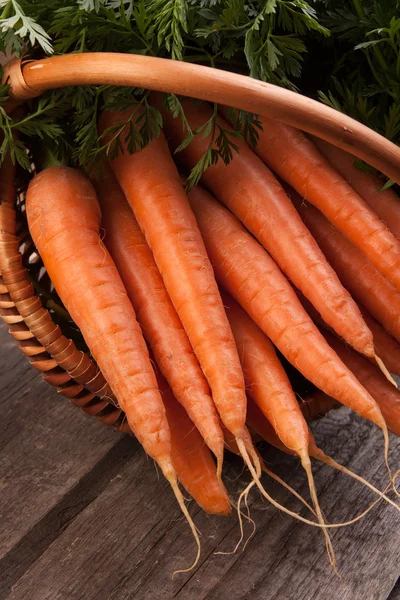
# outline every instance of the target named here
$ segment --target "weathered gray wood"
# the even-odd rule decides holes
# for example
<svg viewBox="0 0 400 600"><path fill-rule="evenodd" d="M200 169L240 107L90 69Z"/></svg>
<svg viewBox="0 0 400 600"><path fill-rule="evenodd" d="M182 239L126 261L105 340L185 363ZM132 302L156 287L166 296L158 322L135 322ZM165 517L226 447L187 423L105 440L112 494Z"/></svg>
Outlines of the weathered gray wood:
<svg viewBox="0 0 400 600"><path fill-rule="evenodd" d="M177 598L181 600L204 598L237 600L247 598L308 600L314 598L353 600L385 600L392 589L400 571L398 556L400 520L391 508L382 504L360 523L351 527L337 530L332 535L343 580L334 575L328 564L320 532L280 514L255 495L251 513L257 525L257 533L244 552L223 556L213 555L215 551L230 551L238 538L238 530L236 520L211 518L194 509L196 522L202 532L203 553L199 570L186 575L177 575L173 583L170 578L174 569L188 565L194 551L193 543L165 482L157 480L155 471L139 450L98 498L82 511L65 533L60 535L25 576L17 583L8 600L58 600L63 598L122 600L137 598L141 600ZM382 461L382 442L380 434L369 424L340 410L317 425L316 434L321 444L338 458L383 487L387 481ZM361 487L326 467L317 466L315 472L322 505L329 520L336 521L350 518L371 502L371 496ZM305 480L296 462L271 450L267 454L275 469L304 494L306 490ZM287 493L268 483L268 489L287 506L298 509L298 504ZM227 459L231 477L237 477L241 471L240 461ZM242 489L247 476L243 473L231 487L235 490ZM392 456L400 449L399 440L392 440Z"/></svg>
<svg viewBox="0 0 400 600"><path fill-rule="evenodd" d="M79 482L115 445L121 436L92 419L70 405L65 398L57 396L55 389L44 383L40 376L30 365L8 333L3 324L0 329L0 493L1 501L0 556L6 563L0 562L0 591L9 581L10 568L15 574L27 557L25 551L15 555L15 550L21 542L48 514ZM57 523L53 523L54 531L65 524L69 510L73 512L86 504L78 496L70 506L64 502L64 515L60 512ZM30 553L37 557L39 538L31 538L32 546ZM38 535L45 533L39 528ZM14 559L10 561L10 552Z"/></svg>
<svg viewBox="0 0 400 600"><path fill-rule="evenodd" d="M355 525L333 531L332 535L342 579L334 575L328 563L320 531L297 522L270 506L256 493L251 496L251 512L258 529L245 550L232 555L214 555L215 551L231 552L239 536L237 519L210 517L191 504L191 511L202 534L202 557L197 570L171 579L173 570L188 565L195 554L193 541L166 482L159 476L153 464L132 439L121 438L105 427L86 417L42 382L10 342L10 347L0 351L0 407L8 416L0 425L0 438L8 441L1 449L0 477L6 470L10 483L1 493L2 521L0 535L9 550L0 565L1 600L126 600L134 598L141 600L200 600L240 600L244 599L283 600L387 600L398 600L394 586L400 572L400 518L392 508L381 503L362 521ZM380 431L342 408L315 425L316 440L326 451L382 488L387 484ZM314 470L322 507L329 522L350 519L373 500L373 496L359 485L325 466L316 464ZM263 449L271 467L307 497L306 479L296 461L271 449ZM227 481L233 494L242 489L248 478L237 457L226 457ZM309 516L292 496L265 477L264 482L269 492L287 507ZM391 438L391 457L394 465L400 449L400 440ZM34 409L40 395L41 417ZM12 371L7 369L16 359L19 365Z"/></svg>

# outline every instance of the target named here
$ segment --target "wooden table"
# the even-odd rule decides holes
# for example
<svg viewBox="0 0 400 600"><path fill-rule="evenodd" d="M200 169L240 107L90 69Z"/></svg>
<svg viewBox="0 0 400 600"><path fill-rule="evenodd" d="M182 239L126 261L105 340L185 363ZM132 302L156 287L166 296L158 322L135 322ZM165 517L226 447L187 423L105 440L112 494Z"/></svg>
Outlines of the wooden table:
<svg viewBox="0 0 400 600"><path fill-rule="evenodd" d="M135 440L117 433L82 413L42 381L1 325L0 330L0 499L0 599L15 600L156 600L176 598L180 600L304 600L400 600L400 587L395 585L400 573L400 513L380 502L365 519L352 526L333 530L332 537L342 578L335 575L329 566L321 532L292 519L269 505L256 493L251 497L251 515L257 526L256 533L243 553L220 555L214 553L232 551L239 535L237 519L209 517L190 503L191 512L202 534L202 554L199 567L191 573L171 579L173 570L190 564L195 550L191 536L167 485ZM342 408L313 426L317 442L337 459L382 488L388 481L383 463L382 438L378 429ZM316 464L314 471L322 507L328 520L337 522L350 519L367 506L374 497L359 484L323 465ZM295 460L266 447L263 452L270 466L307 497L305 476ZM226 456L226 481L232 494L243 488L248 476L237 458ZM305 516L309 516L297 500L273 482L265 479L267 488L281 503ZM391 462L399 468L400 439L391 438Z"/></svg>

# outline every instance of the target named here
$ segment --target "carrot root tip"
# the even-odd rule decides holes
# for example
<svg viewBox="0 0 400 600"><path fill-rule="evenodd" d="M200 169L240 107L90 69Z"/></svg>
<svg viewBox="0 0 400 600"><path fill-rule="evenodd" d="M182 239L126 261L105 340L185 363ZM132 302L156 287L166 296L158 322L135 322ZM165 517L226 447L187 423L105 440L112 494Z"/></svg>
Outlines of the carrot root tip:
<svg viewBox="0 0 400 600"><path fill-rule="evenodd" d="M177 482L176 477L170 475L166 477L171 486L175 496L178 502L182 512L187 520L191 530L197 546L197 551L195 559L190 567L183 569L176 570L172 575L172 581L176 574L183 573L187 573L193 570L197 565L200 559L201 551L201 545L199 536L198 531L189 513L185 504L183 496Z"/></svg>
<svg viewBox="0 0 400 600"><path fill-rule="evenodd" d="M396 382L392 376L382 360L375 354L374 358L379 368L389 382L397 389L398 387Z"/></svg>
<svg viewBox="0 0 400 600"><path fill-rule="evenodd" d="M331 565L335 572L338 573L337 568L336 559L333 547L326 525L319 503L312 471L310 459L307 452L305 452L300 457L303 468L306 473L308 481L311 498L313 503L318 521L323 529L328 557Z"/></svg>
<svg viewBox="0 0 400 600"><path fill-rule="evenodd" d="M380 497L367 509L363 513L347 523L348 524L352 524L359 520L369 512L380 500L384 500L400 512L400 507L384 493L370 483L369 481L358 475L349 469L338 463L332 458L327 455L321 450L315 447L312 456L324 463L354 479L371 490L375 494ZM398 471L392 479L390 484L387 487L385 491L390 488L400 471Z"/></svg>

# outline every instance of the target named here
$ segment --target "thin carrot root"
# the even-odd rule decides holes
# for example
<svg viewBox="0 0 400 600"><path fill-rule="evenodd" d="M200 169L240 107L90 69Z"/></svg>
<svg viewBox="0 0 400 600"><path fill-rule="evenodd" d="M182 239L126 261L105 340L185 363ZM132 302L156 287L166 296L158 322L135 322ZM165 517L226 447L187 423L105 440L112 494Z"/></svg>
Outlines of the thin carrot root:
<svg viewBox="0 0 400 600"><path fill-rule="evenodd" d="M252 439L247 429L246 429L241 441L246 452L247 461L241 450L239 444L239 438L235 438L241 455L247 466L249 466L247 462L248 460L250 463L250 457L252 462L252 463L256 469L257 478L260 479L262 470L260 457L258 453L254 447Z"/></svg>
<svg viewBox="0 0 400 600"><path fill-rule="evenodd" d="M389 437L388 430L385 422L385 426L382 430L384 437L384 454L385 462L389 477L393 489L396 494L396 495L400 497L400 493L397 490L395 484L395 478L392 474L391 468L390 468L388 456L389 454Z"/></svg>
<svg viewBox="0 0 400 600"><path fill-rule="evenodd" d="M389 382L397 388L398 388L397 384L381 359L375 354L375 360L379 368Z"/></svg>
<svg viewBox="0 0 400 600"><path fill-rule="evenodd" d="M316 515L320 524L323 529L328 557L331 565L335 572L337 573L337 565L334 551L330 537L325 525L326 525L320 507L315 486L310 459L307 452L304 452L300 457L302 465L306 473L310 492Z"/></svg>
<svg viewBox="0 0 400 600"><path fill-rule="evenodd" d="M243 459L245 462L253 478L252 484L255 484L258 488L261 494L275 507L289 515L305 523L317 527L331 528L343 526L345 524L324 524L323 526L319 523L307 519L283 506L271 497L266 491L262 485L255 469L251 461L242 438L236 438L236 442ZM240 503L241 499L248 494L252 486L246 488L241 494L239 498ZM256 454L259 466L260 464L260 460Z"/></svg>
<svg viewBox="0 0 400 600"><path fill-rule="evenodd" d="M190 567L185 569L180 569L173 572L172 579L174 579L175 575L181 573L186 573L192 571L197 565L199 561L201 552L201 545L198 532L196 527L189 513L185 504L183 496L177 482L176 478L172 475L164 473L171 486L175 496L184 515L189 525L196 543L197 547L197 553L194 561Z"/></svg>
<svg viewBox="0 0 400 600"><path fill-rule="evenodd" d="M398 469L394 475L392 483L393 487L393 488L396 494L399 495L399 493L396 487L396 480L400 474L400 469Z"/></svg>
<svg viewBox="0 0 400 600"><path fill-rule="evenodd" d="M245 495L248 494L253 485L256 485L263 496L274 506L278 509L302 522L315 527L329 529L344 527L354 524L367 514L376 503L376 502L360 515L346 522L332 523L321 525L321 523L309 520L294 512L288 509L273 499L266 491L257 477L251 462L248 459L248 462L245 461L253 477L253 481L249 485L241 494L239 498L238 507ZM387 501L400 511L400 507L398 506L383 493L363 479L340 465L328 457L321 451L319 451L323 457L331 461L337 465L338 470L342 470L363 483L369 487L382 498ZM321 457L320 460L323 462L327 462ZM395 479L400 472L400 471L395 474ZM315 456L313 452L312 456L319 458L319 456ZM247 454L246 449L243 448L244 452ZM242 444L244 447L243 441L239 440Z"/></svg>
<svg viewBox="0 0 400 600"><path fill-rule="evenodd" d="M238 512L238 516L240 531L240 538L232 552L216 552L216 554L230 555L236 553L244 538L243 517L250 521L253 525L253 530L246 540L243 550L245 549L250 540L254 536L256 529L255 521L251 518L247 501L249 492L254 483L252 481L251 484L242 492L236 505L231 500L230 502L231 506ZM296 497L310 512L316 516L316 513L311 505L293 488L267 467L260 456L261 470L276 481ZM240 507L243 499L245 497L245 502L248 513L248 515L244 514Z"/></svg>
<svg viewBox="0 0 400 600"><path fill-rule="evenodd" d="M317 516L315 511L311 505L293 488L272 471L267 467L266 467L265 463L262 463L262 470L273 479L276 481L290 492L313 514Z"/></svg>
<svg viewBox="0 0 400 600"><path fill-rule="evenodd" d="M316 513L310 504L295 490L288 484L266 466L263 460L260 458L261 467L263 472L264 472L290 492L307 508L316 516ZM226 554L232 554L236 552L242 542L244 537L244 533L242 519L243 512L242 512L240 507L244 497L245 504L248 511L248 496L251 489L255 484L253 480L241 493L236 508L238 512L239 523L241 535L234 549L231 553L223 553ZM245 542L243 550L244 550L255 533L256 529L255 523L250 517L246 517L254 524L253 530Z"/></svg>
<svg viewBox="0 0 400 600"><path fill-rule="evenodd" d="M225 486L222 480L223 459L223 453L216 455L217 463L217 470L216 474L218 482L223 490L224 488L225 490ZM231 504L230 500L229 501Z"/></svg>
<svg viewBox="0 0 400 600"><path fill-rule="evenodd" d="M374 493L378 495L381 499L391 504L394 508L400 512L400 507L393 501L381 491L365 479L339 463L338 463L332 458L327 455L321 450L315 446L312 451L311 456L321 461L335 469L340 471L358 481L370 489ZM393 485L398 474L399 474L399 470L391 479L391 485ZM375 502L370 508L369 510L377 503Z"/></svg>
<svg viewBox="0 0 400 600"><path fill-rule="evenodd" d="M248 542L254 535L256 530L256 525L254 520L250 516L250 510L248 505L246 501L247 516L240 508L239 502L235 505L232 501L231 505L235 508L236 512L237 510L240 532L240 536L239 540L232 551L228 552L224 552L220 551L213 553L219 555L231 555L236 553L238 549L244 538L243 517L250 522L253 526L253 530L246 541L245 546ZM240 500L241 495L238 499Z"/></svg>
<svg viewBox="0 0 400 600"><path fill-rule="evenodd" d="M239 540L234 548L233 553L237 553L236 552L243 540L244 536L243 525L241 517L242 512L241 510L241 506L243 498L245 498L246 507L248 507L248 496L251 489L256 483L254 479L241 493L239 497L237 505L237 509L240 527L241 535ZM255 532L255 527L253 531L245 542L245 547L253 536Z"/></svg>

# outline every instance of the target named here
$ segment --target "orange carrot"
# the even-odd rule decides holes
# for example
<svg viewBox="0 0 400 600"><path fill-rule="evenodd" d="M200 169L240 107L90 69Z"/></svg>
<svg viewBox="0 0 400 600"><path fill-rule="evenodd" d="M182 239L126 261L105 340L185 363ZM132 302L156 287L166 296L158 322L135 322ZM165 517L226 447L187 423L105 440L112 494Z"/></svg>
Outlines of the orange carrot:
<svg viewBox="0 0 400 600"><path fill-rule="evenodd" d="M400 437L400 391L390 384L375 365L371 365L368 360L361 356L328 332L323 331L323 335L341 359L355 375L362 384L374 398L379 406L389 429Z"/></svg>
<svg viewBox="0 0 400 600"><path fill-rule="evenodd" d="M279 182L269 170L242 140L234 139L240 151L234 154L231 162L227 166L220 160L206 171L203 177L203 181L216 197L234 213L268 251L283 271L314 305L329 324L357 350L369 356L374 356L372 335L363 321L360 312L351 297L341 284L336 274L326 260L315 241L294 210ZM200 134L179 154L187 167L192 167L200 158L211 141ZM193 130L199 127L210 117L210 107L205 104L194 104L188 100L183 102L186 117ZM164 125L172 147L176 148L186 134L181 121L172 117L170 112L163 110ZM229 129L229 125L220 118L219 123ZM157 107L162 110L158 99Z"/></svg>
<svg viewBox="0 0 400 600"><path fill-rule="evenodd" d="M233 336L225 313L209 259L197 224L163 134L155 138L142 150L130 155L125 147L125 152L112 160L111 165L151 250L170 297L210 386L213 398L223 422L235 436L243 456L254 476L254 468L249 461L248 452L250 452L260 475L260 464L253 448L245 448L243 438L245 425L246 399L243 375ZM106 112L101 116L100 129L105 130L114 124L128 118L132 111L123 114L116 112Z"/></svg>
<svg viewBox="0 0 400 600"><path fill-rule="evenodd" d="M379 408L374 400L332 350L301 305L293 289L274 262L260 245L243 227L237 219L200 187L196 187L189 193L189 199L196 217L219 283L238 301L253 320L295 367L316 386L336 399L377 424L383 431L387 450L387 428Z"/></svg>
<svg viewBox="0 0 400 600"><path fill-rule="evenodd" d="M220 471L222 467L224 440L215 406L210 395L208 385L190 344L189 340L171 301L150 249L127 201L109 166L105 165L104 179L97 181L96 188L102 212L102 226L105 232L104 242L118 269L144 334L154 354L157 364L166 378L176 398L182 405L210 448L217 457Z"/></svg>
<svg viewBox="0 0 400 600"><path fill-rule="evenodd" d="M256 152L269 167L296 190L300 195L321 210L330 222L353 242L394 286L400 287L400 243L368 205L332 167L311 141L303 132L279 122L261 117L263 130L260 134Z"/></svg>
<svg viewBox="0 0 400 600"><path fill-rule="evenodd" d="M316 146L329 162L382 220L392 232L398 240L400 237L400 200L392 188L382 190L384 182L374 174L369 172L365 172L355 166L354 162L356 158L350 154L318 138L314 137L312 139Z"/></svg>
<svg viewBox="0 0 400 600"><path fill-rule="evenodd" d="M381 274L370 262L361 251L357 248L340 232L316 209L303 201L294 191L291 195L292 201L328 259L343 283L357 301L366 308L371 315L400 343L400 292L385 279Z"/></svg>
<svg viewBox="0 0 400 600"><path fill-rule="evenodd" d="M372 333L374 338L374 343L377 354L382 360L390 373L400 376L400 344L387 332L383 328L368 312L368 311L360 305L360 309L364 319Z"/></svg>
<svg viewBox="0 0 400 600"><path fill-rule="evenodd" d="M229 515L231 512L228 494L218 478L216 468L210 452L198 430L190 419L184 408L179 404L165 380L159 373L157 379L166 411L167 418L171 434L172 460L179 480L188 492L205 511L211 514Z"/></svg>
<svg viewBox="0 0 400 600"><path fill-rule="evenodd" d="M127 417L130 427L148 454L157 462L168 481L190 525L198 546L197 562L199 558L200 544L196 529L184 503L177 481L171 455L170 433L165 410L143 336L134 311L115 265L101 240L100 231L101 214L95 192L89 181L78 171L65 167L52 167L36 175L29 186L26 198L26 208L30 232L56 290L68 311L81 331L86 342Z"/></svg>
<svg viewBox="0 0 400 600"><path fill-rule="evenodd" d="M298 455L304 458L308 448L309 440L309 431L286 373L277 356L272 343L232 297L221 291L221 295L236 343L244 374L247 392L254 400L273 427L283 444Z"/></svg>
<svg viewBox="0 0 400 600"><path fill-rule="evenodd" d="M284 444L279 437L270 422L254 400L250 397L248 398L247 413L247 422L249 427L271 445L281 450L286 453L295 456L299 456L297 452L291 449Z"/></svg>
<svg viewBox="0 0 400 600"><path fill-rule="evenodd" d="M397 386L390 373L397 374L397 370L400 374L400 346L396 340L388 333L383 328L376 320L372 318L366 309L360 305L359 307L364 319L373 335L376 354L375 360L369 357L368 360L374 364L377 363L380 369L391 384ZM303 307L315 323L322 327L327 328L331 333L336 334L325 322L308 300L299 291L295 291Z"/></svg>
<svg viewBox="0 0 400 600"><path fill-rule="evenodd" d="M309 430L287 376L277 356L272 343L236 302L227 294L223 292L222 297L238 350L244 374L246 387L248 392L271 424L283 444L299 456L307 477L311 496L318 520L323 527L324 521L320 508L315 487L310 459L308 452L309 442ZM327 545L330 547L329 535L325 531Z"/></svg>

